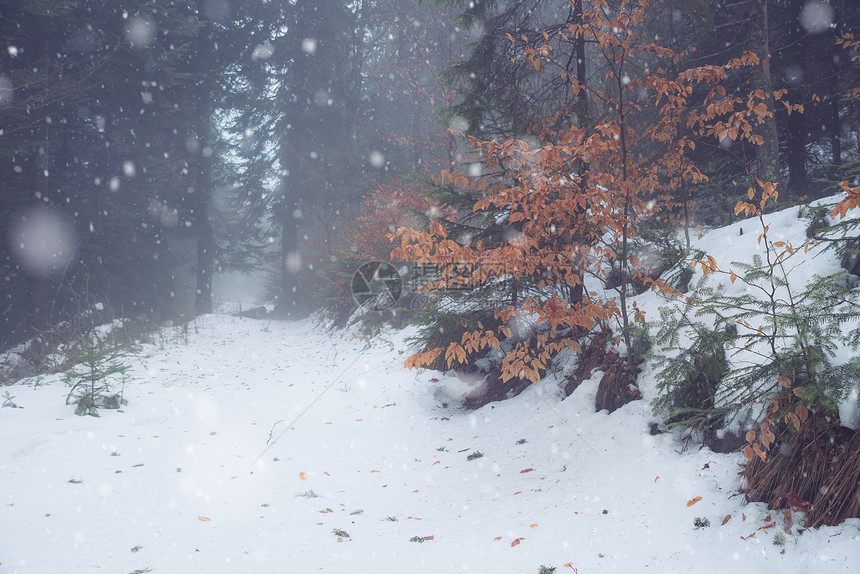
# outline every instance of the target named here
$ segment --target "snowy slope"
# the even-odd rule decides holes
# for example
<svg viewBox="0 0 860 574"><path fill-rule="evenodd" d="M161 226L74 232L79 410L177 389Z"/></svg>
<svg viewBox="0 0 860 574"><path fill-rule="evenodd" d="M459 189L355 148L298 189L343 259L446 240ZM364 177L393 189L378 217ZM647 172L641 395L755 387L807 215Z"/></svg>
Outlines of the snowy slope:
<svg viewBox="0 0 860 574"><path fill-rule="evenodd" d="M179 327L166 329L132 361L134 380L127 388L125 412L101 411L101 419L73 416L59 375L8 387L20 408L0 408L0 573L98 572L227 573L297 572L536 573L541 565L582 574L610 572L787 573L860 571L860 520L799 534L796 515L783 547L772 543L786 525L782 513L770 513L760 504L745 505L737 492L743 455L718 455L671 434L649 435L654 384L647 369L641 381L646 400L633 402L612 415L592 412L599 372L567 398L560 399L560 382L552 375L514 399L470 412L440 405L437 390L462 384L452 376L403 370L408 332L391 332L368 343L348 331L329 333L313 322L269 322L209 314L192 323L185 334ZM751 250L756 237L751 224L744 237L727 228L700 240L717 257ZM639 303L655 317L657 300L642 296ZM709 527L693 528L696 518L709 520ZM788 227L793 215L775 214Z"/></svg>

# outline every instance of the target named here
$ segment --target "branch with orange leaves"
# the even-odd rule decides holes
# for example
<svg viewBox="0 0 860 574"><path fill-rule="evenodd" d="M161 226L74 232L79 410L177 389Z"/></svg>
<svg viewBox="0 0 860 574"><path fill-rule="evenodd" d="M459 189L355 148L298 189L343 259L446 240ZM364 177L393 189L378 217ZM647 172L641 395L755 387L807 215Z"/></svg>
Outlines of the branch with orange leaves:
<svg viewBox="0 0 860 574"><path fill-rule="evenodd" d="M830 215L833 217L839 216L843 220L848 210L855 208L860 208L860 186L852 188L849 185L847 181L843 181L840 186L848 195L831 210Z"/></svg>

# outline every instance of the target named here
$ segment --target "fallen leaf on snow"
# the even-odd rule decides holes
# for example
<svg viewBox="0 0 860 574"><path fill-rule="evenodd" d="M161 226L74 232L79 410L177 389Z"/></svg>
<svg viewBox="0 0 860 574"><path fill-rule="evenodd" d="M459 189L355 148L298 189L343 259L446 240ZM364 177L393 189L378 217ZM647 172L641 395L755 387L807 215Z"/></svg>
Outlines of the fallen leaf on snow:
<svg viewBox="0 0 860 574"><path fill-rule="evenodd" d="M702 496L697 496L690 500L686 503L686 506L689 507L693 505L702 500Z"/></svg>
<svg viewBox="0 0 860 574"><path fill-rule="evenodd" d="M660 476L658 475L657 475L654 480L655 483L659 478L660 480Z"/></svg>
<svg viewBox="0 0 860 574"><path fill-rule="evenodd" d="M523 491L517 491L513 493L513 495L517 495L521 493Z"/></svg>
<svg viewBox="0 0 860 574"><path fill-rule="evenodd" d="M302 480L306 480L307 476L305 472L300 472L299 474L299 478Z"/></svg>
<svg viewBox="0 0 860 574"><path fill-rule="evenodd" d="M532 524L530 524L530 528L535 528L539 525L535 523Z"/></svg>
<svg viewBox="0 0 860 574"><path fill-rule="evenodd" d="M526 468L528 469L521 470L520 473L526 473L534 471L534 469L532 468Z"/></svg>
<svg viewBox="0 0 860 574"><path fill-rule="evenodd" d="M211 518L203 516L197 516L198 520L201 521L206 522L211 521Z"/></svg>
<svg viewBox="0 0 860 574"><path fill-rule="evenodd" d="M513 547L519 545L524 538L525 537L519 537L517 538L511 542L511 547Z"/></svg>
<svg viewBox="0 0 860 574"><path fill-rule="evenodd" d="M374 473L378 473L382 471L377 470L373 469L375 470L372 470L369 472Z"/></svg>
<svg viewBox="0 0 860 574"><path fill-rule="evenodd" d="M797 494L793 492L786 493L786 500L791 510L796 511L808 511L810 507L810 503L802 498Z"/></svg>
<svg viewBox="0 0 860 574"><path fill-rule="evenodd" d="M500 536L498 536L494 538L494 541L498 541L502 539L502 537Z"/></svg>
<svg viewBox="0 0 860 574"><path fill-rule="evenodd" d="M726 515L722 522L722 525L725 525L731 518L731 514L727 514L729 515Z"/></svg>
<svg viewBox="0 0 860 574"><path fill-rule="evenodd" d="M436 460L438 461L433 462L431 466L433 465L440 464L441 461Z"/></svg>

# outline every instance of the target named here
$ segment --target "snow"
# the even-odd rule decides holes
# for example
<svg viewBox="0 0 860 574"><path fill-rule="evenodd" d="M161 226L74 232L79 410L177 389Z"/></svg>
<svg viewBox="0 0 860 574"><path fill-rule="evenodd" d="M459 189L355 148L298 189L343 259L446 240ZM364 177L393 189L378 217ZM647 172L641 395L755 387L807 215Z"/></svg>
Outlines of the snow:
<svg viewBox="0 0 860 574"><path fill-rule="evenodd" d="M815 34L822 33L833 26L834 11L830 4L824 0L811 0L805 3L798 17L799 22L802 28L807 32L811 34Z"/></svg>
<svg viewBox="0 0 860 574"><path fill-rule="evenodd" d="M3 526L0 573L97 572L449 572L536 573L542 564L577 573L638 572L855 572L860 568L860 519L817 530L802 530L798 513L787 525L782 512L769 512L763 504L745 504L739 491L742 454L715 454L672 433L649 435L654 372L649 365L639 379L645 400L635 401L612 414L593 411L599 371L567 398L561 398L565 365L519 396L469 413L455 403L475 382L447 374L403 369L412 330L386 332L368 342L351 330L329 332L316 321L280 322L208 314L185 326L164 328L129 361L134 379L124 387L128 404L121 411L100 410L101 418L74 417L60 374L22 381L8 388L21 408L0 408L3 441L0 445L0 522ZM758 232L748 220L699 239L721 263L751 254ZM789 241L796 241L803 228L792 211L770 216ZM658 299L645 294L636 299L655 318ZM826 273L832 260L809 253L818 274ZM784 546L773 544L779 532L785 533Z"/></svg>
<svg viewBox="0 0 860 574"><path fill-rule="evenodd" d="M37 207L18 213L12 220L8 234L8 242L16 262L20 263L29 273L41 277L55 276L61 273L72 258L76 249L77 239L73 226L60 214L47 208Z"/></svg>

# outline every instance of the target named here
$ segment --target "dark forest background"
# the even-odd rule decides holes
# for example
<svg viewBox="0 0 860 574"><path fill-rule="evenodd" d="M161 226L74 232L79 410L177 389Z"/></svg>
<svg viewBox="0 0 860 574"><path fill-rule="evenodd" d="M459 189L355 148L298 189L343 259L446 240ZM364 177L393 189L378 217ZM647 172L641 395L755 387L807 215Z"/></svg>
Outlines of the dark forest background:
<svg viewBox="0 0 860 574"><path fill-rule="evenodd" d="M348 279L363 259L389 259L387 233L427 209L425 177L464 162L462 135L496 138L523 136L534 122L577 102L565 77L587 80L598 73L590 46L574 39L556 53L567 73L543 72L526 63L506 35L530 39L579 19L587 2L560 0L419 2L415 0L201 0L185 3L168 0L0 0L0 349L90 312L156 321L211 312L213 276L231 270L269 275L268 299L279 317L296 317L323 306L349 308ZM678 68L723 63L748 51L769 55L768 64L728 79L737 90L786 89L785 100L805 106L802 114L779 108L762 131L764 146L702 141L695 153L696 164L711 180L696 190L696 220L702 224L726 224L733 216L731 208L749 185L748 173L782 184L781 202L798 202L837 190L837 182L860 174L860 65L835 39L858 31L860 10L854 0L658 0L648 4L648 32L679 52ZM579 109L576 121L587 122L587 109Z"/></svg>

